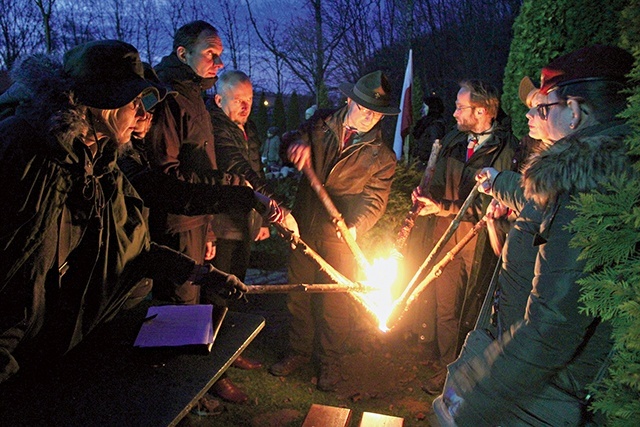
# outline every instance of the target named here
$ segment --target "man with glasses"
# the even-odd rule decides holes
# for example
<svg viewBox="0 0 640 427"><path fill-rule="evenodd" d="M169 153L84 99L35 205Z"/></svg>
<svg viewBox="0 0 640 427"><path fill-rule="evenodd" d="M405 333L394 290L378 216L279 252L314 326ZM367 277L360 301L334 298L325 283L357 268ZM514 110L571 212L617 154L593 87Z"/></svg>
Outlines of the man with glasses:
<svg viewBox="0 0 640 427"><path fill-rule="evenodd" d="M335 111L318 110L299 130L284 134L281 151L300 170L306 166L311 166L340 212L355 239L371 228L383 214L387 203L396 164L395 156L382 139L380 122L385 115L398 115L399 109L391 105L390 86L383 72L377 71L363 77L355 84L344 84L339 88L347 98L346 105ZM313 355L317 356L320 366L317 387L323 391L333 391L341 379L340 360L345 351L352 327L353 308L347 294L317 294L293 293L288 296L288 308L292 316L289 335L290 353L269 369L273 375L286 376L310 362ZM292 212L298 222L302 239L336 269L353 281L356 277L356 265L353 255L337 233L331 218L307 180L302 178ZM299 251L294 251L289 264L289 283L326 283L330 280L315 264Z"/></svg>
<svg viewBox="0 0 640 427"><path fill-rule="evenodd" d="M445 135L429 191L417 187L412 195L426 204L420 215L432 215L432 225L423 229L426 233L422 238L425 243L423 260L428 255L432 247L444 233L474 186L476 172L485 167L491 166L498 170L512 169L517 140L509 127L502 124L504 120L498 121L499 99L497 89L479 80L468 80L460 83L453 115L457 123L457 128ZM423 390L429 394L441 393L446 376L446 366L455 360L461 341L468 331L472 329L487 288L496 258L491 249L487 233L483 230L469 242L425 292L421 295L417 321L421 328L420 336L425 345L425 358L434 373L423 386ZM474 205L464 216L456 232L440 252L442 257L465 236L483 215L490 201L489 197L479 196Z"/></svg>

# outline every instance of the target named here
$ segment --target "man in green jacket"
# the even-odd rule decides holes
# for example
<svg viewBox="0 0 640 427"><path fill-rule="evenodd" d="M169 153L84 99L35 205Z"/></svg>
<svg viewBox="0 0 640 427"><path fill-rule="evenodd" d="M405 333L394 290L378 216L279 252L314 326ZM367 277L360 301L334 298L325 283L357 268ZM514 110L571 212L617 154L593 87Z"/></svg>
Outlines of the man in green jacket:
<svg viewBox="0 0 640 427"><path fill-rule="evenodd" d="M297 130L284 136L282 150L287 153L287 158L300 170L305 166L311 166L339 211L354 238L369 230L383 214L386 207L396 165L395 155L382 141L380 121L385 115L397 115L400 111L390 103L390 86L385 76L378 71L364 76L355 84L344 84L339 88L348 98L347 105L335 111L319 111ZM289 340L291 351L285 358L270 368L273 375L286 376L310 361L312 354L317 354L320 364L317 388L323 391L333 391L340 380L340 360L345 351L351 328L351 302L346 294L289 294L288 305L292 318ZM305 177L300 184L292 212L298 222L301 236L305 242L341 273L352 280L356 277L355 260L345 243L338 237L332 219ZM328 279L304 254L294 251L289 264L289 283L327 283ZM313 348L315 339L319 344L317 351Z"/></svg>

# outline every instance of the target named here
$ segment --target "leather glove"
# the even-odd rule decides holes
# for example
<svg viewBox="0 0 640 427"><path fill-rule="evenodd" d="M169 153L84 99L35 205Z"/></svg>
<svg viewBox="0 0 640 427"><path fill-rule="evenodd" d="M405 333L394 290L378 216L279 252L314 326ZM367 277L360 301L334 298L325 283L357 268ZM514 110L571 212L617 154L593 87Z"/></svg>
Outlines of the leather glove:
<svg viewBox="0 0 640 427"><path fill-rule="evenodd" d="M202 286L205 293L212 291L228 299L241 299L248 290L247 286L239 279L235 275L229 274L217 269L211 265L198 266L200 270L195 275L192 281L194 284Z"/></svg>

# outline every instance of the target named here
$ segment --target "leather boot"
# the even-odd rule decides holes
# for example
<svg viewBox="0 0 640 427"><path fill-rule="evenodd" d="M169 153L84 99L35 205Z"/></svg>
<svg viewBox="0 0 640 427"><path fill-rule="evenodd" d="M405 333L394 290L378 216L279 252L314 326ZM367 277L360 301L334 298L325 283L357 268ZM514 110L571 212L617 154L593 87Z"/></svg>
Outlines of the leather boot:
<svg viewBox="0 0 640 427"><path fill-rule="evenodd" d="M211 389L217 395L225 401L238 404L244 403L248 401L248 396L229 379L227 377L218 380L212 387Z"/></svg>
<svg viewBox="0 0 640 427"><path fill-rule="evenodd" d="M249 359L240 355L235 360L232 364L233 367L244 370L250 370L259 369L264 365L260 362Z"/></svg>
<svg viewBox="0 0 640 427"><path fill-rule="evenodd" d="M272 375L279 376L287 376L299 369L303 366L311 362L311 358L300 354L291 353L272 366L269 371Z"/></svg>

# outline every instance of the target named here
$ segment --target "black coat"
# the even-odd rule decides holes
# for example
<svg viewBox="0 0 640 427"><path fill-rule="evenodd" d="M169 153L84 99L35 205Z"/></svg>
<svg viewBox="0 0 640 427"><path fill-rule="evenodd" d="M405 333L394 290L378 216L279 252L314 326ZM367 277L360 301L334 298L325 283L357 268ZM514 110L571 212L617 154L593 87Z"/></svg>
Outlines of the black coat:
<svg viewBox="0 0 640 427"><path fill-rule="evenodd" d="M8 189L0 206L0 351L0 381L4 380L25 363L45 360L64 354L100 324L116 314L137 282L144 277L163 277L181 284L189 277L195 265L194 261L178 253L150 242L143 203L117 166L115 145L109 140L98 141L96 154L91 153L80 137L90 130L83 108L74 104L64 91L65 83L58 70L38 66L38 76L24 76L24 82L40 95L18 109L15 115L0 122L0 179Z"/></svg>

